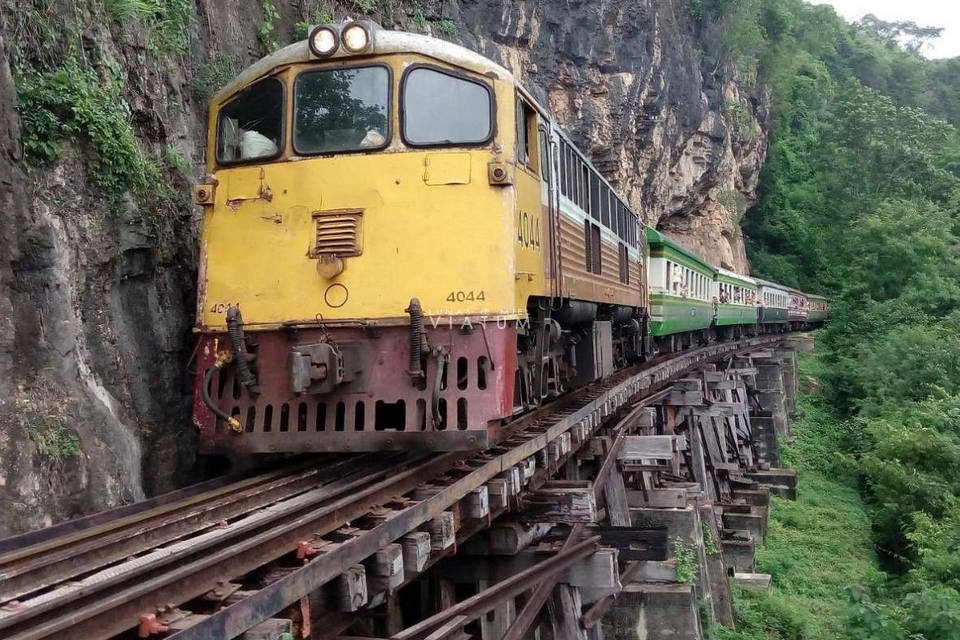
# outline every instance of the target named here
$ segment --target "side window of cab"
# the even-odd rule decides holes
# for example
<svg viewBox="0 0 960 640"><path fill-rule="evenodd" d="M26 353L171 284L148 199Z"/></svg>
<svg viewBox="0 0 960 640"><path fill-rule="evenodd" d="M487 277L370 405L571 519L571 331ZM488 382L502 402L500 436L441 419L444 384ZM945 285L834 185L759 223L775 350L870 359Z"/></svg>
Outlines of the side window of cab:
<svg viewBox="0 0 960 640"><path fill-rule="evenodd" d="M249 86L220 108L217 126L217 160L221 165L277 158L281 154L284 144L284 86L278 78L266 78Z"/></svg>

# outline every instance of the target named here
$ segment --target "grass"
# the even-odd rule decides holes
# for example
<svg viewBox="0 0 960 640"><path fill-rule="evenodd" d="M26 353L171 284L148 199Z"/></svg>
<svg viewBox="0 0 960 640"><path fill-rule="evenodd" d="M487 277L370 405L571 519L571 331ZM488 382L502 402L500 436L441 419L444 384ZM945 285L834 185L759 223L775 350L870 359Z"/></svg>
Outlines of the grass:
<svg viewBox="0 0 960 640"><path fill-rule="evenodd" d="M737 629L714 629L716 640L825 640L843 638L847 614L848 590L850 586L876 584L882 577L871 539L870 520L851 475L847 473L839 454L844 438L844 426L828 408L819 391L816 379L819 363L811 356L801 358L801 387L809 390L798 399L798 408L803 416L792 423L793 444L782 448L783 465L799 471L800 493L797 502L772 498L767 544L757 551L757 571L772 574L774 586L767 592L748 589L735 589L735 605L738 621Z"/></svg>
<svg viewBox="0 0 960 640"><path fill-rule="evenodd" d="M65 427L55 418L51 416L37 416L27 426L28 436L34 444L39 454L54 460L60 460L79 456L81 452L79 438L74 432Z"/></svg>

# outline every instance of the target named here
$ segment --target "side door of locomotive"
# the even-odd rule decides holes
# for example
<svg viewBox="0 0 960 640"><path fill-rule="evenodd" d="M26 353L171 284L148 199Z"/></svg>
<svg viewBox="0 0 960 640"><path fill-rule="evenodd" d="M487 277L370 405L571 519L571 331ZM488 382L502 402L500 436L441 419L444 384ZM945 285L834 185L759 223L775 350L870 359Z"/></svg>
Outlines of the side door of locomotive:
<svg viewBox="0 0 960 640"><path fill-rule="evenodd" d="M541 130L548 122L525 96L518 90L516 98L516 121L517 151L515 180L516 196L515 227L515 247L517 270L517 303L524 306L531 297L549 296L554 276L550 267L551 225L549 190L545 185L544 176L550 176L549 157L544 155L545 145L541 143Z"/></svg>

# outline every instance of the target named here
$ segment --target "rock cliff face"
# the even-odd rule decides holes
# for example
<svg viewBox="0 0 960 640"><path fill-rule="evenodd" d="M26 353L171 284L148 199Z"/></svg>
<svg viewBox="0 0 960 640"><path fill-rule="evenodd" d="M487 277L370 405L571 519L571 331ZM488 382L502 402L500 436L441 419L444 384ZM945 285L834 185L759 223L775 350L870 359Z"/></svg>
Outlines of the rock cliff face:
<svg viewBox="0 0 960 640"><path fill-rule="evenodd" d="M746 265L738 220L753 198L765 149L766 97L741 84L720 55L716 35L696 25L686 12L686 0L538 0L483 2L472 0L408 3L389 0L320 5L309 0L0 0L0 427L0 535L29 529L164 490L197 477L193 435L188 428L190 341L194 292L197 213L182 197L202 171L206 96L273 45L284 45L315 18L371 15L386 26L428 32L462 43L500 61L519 76L643 216L713 262L744 271ZM101 117L111 109L121 109L120 123L132 132L143 155L126 161L151 168L152 187L120 195L105 193L101 177L123 135L103 135ZM57 80L46 99L61 126L39 121L37 113L17 112L17 88L24 99L24 79L40 71ZM98 104L88 88L73 94L64 89L79 69L93 69L96 83L117 89ZM56 149L43 147L37 128L56 132ZM25 146L47 161L27 163L22 150Z"/></svg>

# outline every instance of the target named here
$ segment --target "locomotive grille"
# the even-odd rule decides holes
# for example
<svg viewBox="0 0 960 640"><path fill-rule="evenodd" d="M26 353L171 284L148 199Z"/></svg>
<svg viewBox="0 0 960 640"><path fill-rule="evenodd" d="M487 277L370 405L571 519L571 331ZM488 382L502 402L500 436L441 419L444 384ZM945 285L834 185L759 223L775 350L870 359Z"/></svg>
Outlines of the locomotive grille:
<svg viewBox="0 0 960 640"><path fill-rule="evenodd" d="M336 210L332 211L314 212L313 216L316 226L315 243L311 253L311 257L329 256L333 255L341 257L357 256L362 253L361 237L362 225L362 210Z"/></svg>

